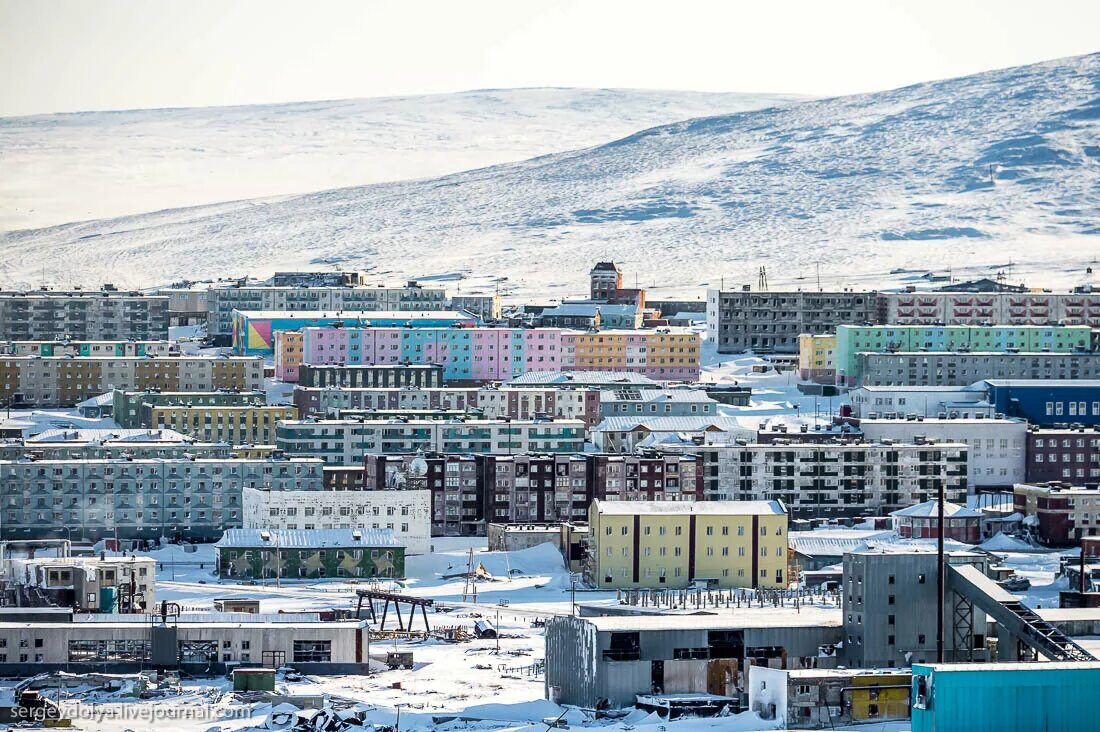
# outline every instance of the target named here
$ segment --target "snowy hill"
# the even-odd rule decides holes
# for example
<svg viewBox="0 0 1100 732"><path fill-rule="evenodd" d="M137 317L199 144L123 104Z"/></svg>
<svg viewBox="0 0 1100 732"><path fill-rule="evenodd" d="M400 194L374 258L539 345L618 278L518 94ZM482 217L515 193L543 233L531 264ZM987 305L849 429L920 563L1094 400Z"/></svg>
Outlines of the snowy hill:
<svg viewBox="0 0 1100 732"><path fill-rule="evenodd" d="M729 113L798 101L796 97L753 94L716 94L668 91L540 88L473 91L453 94L210 108L138 110L0 118L0 230L24 229L187 206L437 176L601 143L644 128L697 116Z"/></svg>
<svg viewBox="0 0 1100 732"><path fill-rule="evenodd" d="M65 265L78 268L77 280L157 284L181 275L217 275L323 262L371 266L394 277L456 272L494 273L549 296L581 290L583 272L596 258L614 258L648 285L659 277L670 285L662 292L701 294L697 288L728 274L727 284L754 281L756 266L767 264L772 286L812 277L819 261L824 284L882 283L898 267L951 268L960 276L1014 263L1013 275L1051 282L1078 280L1100 251L1100 53L889 91L697 119L649 129L604 145L432 179L349 188L275 200L246 201L7 234L0 238L0 279L26 282ZM463 283L463 292L484 282Z"/></svg>

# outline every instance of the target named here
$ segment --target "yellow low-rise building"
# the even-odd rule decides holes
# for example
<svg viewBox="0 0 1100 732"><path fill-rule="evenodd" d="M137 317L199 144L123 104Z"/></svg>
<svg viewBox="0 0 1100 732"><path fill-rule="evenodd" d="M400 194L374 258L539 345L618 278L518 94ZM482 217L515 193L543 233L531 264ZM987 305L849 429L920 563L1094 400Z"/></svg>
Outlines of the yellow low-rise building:
<svg viewBox="0 0 1100 732"><path fill-rule="evenodd" d="M282 420L295 420L299 416L296 407L283 405L227 405L223 406L205 405L148 405L143 405L143 423L152 428L167 428L191 436L200 441L225 442L236 445L243 444L271 445L275 443L277 423Z"/></svg>
<svg viewBox="0 0 1100 732"><path fill-rule="evenodd" d="M594 500L589 508L590 542L587 569L590 583L601 588L684 588L696 584L720 588L754 587L784 589L787 585L787 510L780 501L724 501L682 502L604 501Z"/></svg>
<svg viewBox="0 0 1100 732"><path fill-rule="evenodd" d="M836 373L836 361L837 339L836 334L827 334L819 335L804 333L799 336L799 377L804 380L830 384L835 383Z"/></svg>

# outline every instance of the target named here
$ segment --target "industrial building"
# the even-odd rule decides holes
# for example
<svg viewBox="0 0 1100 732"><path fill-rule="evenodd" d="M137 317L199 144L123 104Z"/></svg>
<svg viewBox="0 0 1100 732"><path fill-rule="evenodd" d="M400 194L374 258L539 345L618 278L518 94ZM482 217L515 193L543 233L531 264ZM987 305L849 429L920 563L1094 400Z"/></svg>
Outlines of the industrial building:
<svg viewBox="0 0 1100 732"><path fill-rule="evenodd" d="M136 291L120 291L107 285L101 291L0 291L0 340L15 341L52 341L69 339L83 341L163 340L168 338L168 297L148 296Z"/></svg>
<svg viewBox="0 0 1100 732"><path fill-rule="evenodd" d="M1096 692L1100 685L1100 662L1077 663L914 664L912 671L912 732L938 732L944 730L965 730L969 732L1033 732L1037 730L1057 730L1061 732L1089 732L1097 727L1095 706Z"/></svg>
<svg viewBox="0 0 1100 732"><path fill-rule="evenodd" d="M80 612L111 613L149 613L155 606L155 561L150 557L122 556L57 556L59 557L3 558L5 604L23 607L53 606L64 607Z"/></svg>
<svg viewBox="0 0 1100 732"><path fill-rule="evenodd" d="M242 528L291 530L336 529L384 529L392 531L397 542L406 548L406 554L425 554L431 551L431 492L425 489L353 490L269 490L245 488L242 497Z"/></svg>
<svg viewBox="0 0 1100 732"><path fill-rule="evenodd" d="M752 668L749 679L748 707L766 720L775 720L784 724L784 729L821 729L856 723L882 722L907 719L910 715L910 696L911 672L907 669L792 668L778 669L763 666Z"/></svg>
<svg viewBox="0 0 1100 732"><path fill-rule="evenodd" d="M25 677L47 671L131 673L152 667L175 669L194 674L219 674L234 664L256 664L275 669L289 664L305 674L367 674L367 628L359 621L321 621L316 614L199 613L159 615L78 615L55 609L0 608L0 674L11 677ZM4 618L6 609L19 611L19 620Z"/></svg>
<svg viewBox="0 0 1100 732"><path fill-rule="evenodd" d="M841 638L840 621L835 612L766 608L746 608L730 614L589 617L557 617L546 622L546 693L561 703L588 708L633 706L638 695L661 694L709 694L737 701L738 706L752 676L751 665L791 668L835 665L835 648Z"/></svg>
<svg viewBox="0 0 1100 732"><path fill-rule="evenodd" d="M837 442L833 444L801 443L795 433L786 444L779 439L767 444L748 443L744 444L661 445L660 453L695 454L702 460L704 494L707 500L782 500L793 518L849 518L868 515L879 516L933 498L942 484L949 501L964 502L968 485L967 446L959 443L912 444Z"/></svg>
<svg viewBox="0 0 1100 732"><path fill-rule="evenodd" d="M602 589L631 588L739 587L784 588L788 586L787 567L787 512L779 501L751 501L655 502L594 500L589 510L590 544L587 577L591 584Z"/></svg>
<svg viewBox="0 0 1100 732"><path fill-rule="evenodd" d="M259 358L232 356L93 356L78 358L63 356L0 356L0 401L31 407L71 407L83 400L117 389L129 391L143 390L182 391L255 390L263 387L263 361Z"/></svg>
<svg viewBox="0 0 1100 732"><path fill-rule="evenodd" d="M1079 375L1066 378L1046 378L1040 377L1001 379L987 379L982 383L987 391L987 398L997 411L1012 417L1022 418L1035 425L1050 426L1057 424L1080 424L1092 427L1100 424L1100 378Z"/></svg>
<svg viewBox="0 0 1100 732"><path fill-rule="evenodd" d="M392 531L387 529L315 529L311 530L267 529L228 529L214 545L217 574L223 578L288 579L315 579L325 577L368 578L375 577L404 578L405 548L398 543Z"/></svg>

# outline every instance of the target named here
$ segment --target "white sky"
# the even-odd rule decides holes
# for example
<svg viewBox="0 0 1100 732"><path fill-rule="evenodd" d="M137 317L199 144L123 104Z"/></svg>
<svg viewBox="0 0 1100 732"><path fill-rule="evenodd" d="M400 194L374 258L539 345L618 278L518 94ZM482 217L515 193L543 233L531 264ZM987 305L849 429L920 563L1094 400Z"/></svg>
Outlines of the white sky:
<svg viewBox="0 0 1100 732"><path fill-rule="evenodd" d="M218 105L446 92L477 88L535 86L620 87L829 95L868 91L1100 50L1100 0L695 0L399 0L289 2L281 0L0 0L0 116L79 110Z"/></svg>

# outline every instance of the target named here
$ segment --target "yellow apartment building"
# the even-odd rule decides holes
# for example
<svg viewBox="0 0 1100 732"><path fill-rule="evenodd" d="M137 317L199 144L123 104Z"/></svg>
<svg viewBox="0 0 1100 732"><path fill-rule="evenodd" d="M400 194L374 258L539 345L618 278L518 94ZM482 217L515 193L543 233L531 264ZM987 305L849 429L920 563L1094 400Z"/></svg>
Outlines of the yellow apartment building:
<svg viewBox="0 0 1100 732"><path fill-rule="evenodd" d="M835 383L837 338L836 334L817 335L804 333L799 336L799 377L803 380L814 381L820 383Z"/></svg>
<svg viewBox="0 0 1100 732"><path fill-rule="evenodd" d="M708 501L704 502L642 501L594 501L589 508L590 540L586 570L593 585L602 589L651 588L685 588L696 584L717 588L785 588L787 584L787 510L780 501Z"/></svg>
<svg viewBox="0 0 1100 732"><path fill-rule="evenodd" d="M200 441L225 442L236 445L245 444L274 445L276 436L276 426L279 420L297 420L298 412L295 407L282 405L158 405L144 404L143 409L143 423L152 428L168 428L190 436Z"/></svg>

